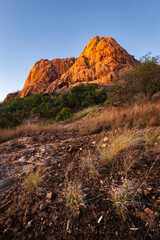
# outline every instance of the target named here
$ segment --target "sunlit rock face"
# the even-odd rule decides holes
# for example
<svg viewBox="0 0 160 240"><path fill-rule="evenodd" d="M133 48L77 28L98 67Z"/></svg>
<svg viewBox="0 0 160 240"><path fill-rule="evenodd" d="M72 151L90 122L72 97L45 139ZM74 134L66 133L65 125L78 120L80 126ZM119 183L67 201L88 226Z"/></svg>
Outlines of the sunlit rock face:
<svg viewBox="0 0 160 240"><path fill-rule="evenodd" d="M73 85L79 82L85 83L90 82L106 84L110 83L112 79L118 79L121 74L128 70L132 69L138 62L134 57L128 54L126 50L121 47L113 38L109 37L99 37L97 36L89 41L88 45L84 49L71 68L58 79L51 84L47 89L47 92L52 92L59 87L60 88Z"/></svg>
<svg viewBox="0 0 160 240"><path fill-rule="evenodd" d="M23 89L15 96L24 97L28 94L44 93L52 93L54 90L63 89L67 87L71 87L80 83L95 83L109 85L111 81L119 78L121 74L130 69L134 68L138 61L136 60L111 37L99 37L97 36L89 41L88 45L84 49L80 56L75 60L74 58L58 59L54 59L50 61L46 59L41 59L40 61L36 62L34 66L31 70L25 82ZM7 99L15 97L13 95L9 95Z"/></svg>
<svg viewBox="0 0 160 240"><path fill-rule="evenodd" d="M67 59L54 59L51 61L50 61L46 59L41 59L40 61L36 62L34 66L31 70L25 82L23 89L19 92L18 96L20 97L24 97L28 94L35 94L44 92L50 84L56 80L58 78L72 66L75 60L70 58L65 58Z"/></svg>
<svg viewBox="0 0 160 240"><path fill-rule="evenodd" d="M6 98L3 100L6 102L13 100L15 97L16 99L16 97L18 94L18 92L14 93L11 93L7 94Z"/></svg>

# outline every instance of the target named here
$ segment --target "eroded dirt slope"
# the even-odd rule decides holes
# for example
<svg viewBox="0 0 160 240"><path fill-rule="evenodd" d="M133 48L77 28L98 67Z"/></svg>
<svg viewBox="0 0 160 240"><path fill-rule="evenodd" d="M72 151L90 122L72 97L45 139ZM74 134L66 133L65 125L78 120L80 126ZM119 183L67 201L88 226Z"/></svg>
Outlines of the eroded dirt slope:
<svg viewBox="0 0 160 240"><path fill-rule="evenodd" d="M45 133L33 136L28 136L0 144L0 175L1 179L0 208L0 239L98 239L151 239L158 240L160 235L159 228L159 212L160 200L159 177L160 173L159 164L159 154L150 155L150 158L143 153L144 144L140 144L127 152L127 157L121 153L117 158L116 162L112 162L104 166L99 164L100 157L96 150L100 142L103 149L108 144L108 140L118 133L111 131L102 131L101 133L82 136L78 133L68 131L53 134ZM113 186L121 186L125 178L132 184L131 194L127 200L128 202L121 215L121 209L117 209L110 199L110 192ZM83 191L84 204L80 209L78 213L74 211L66 205L66 187L68 183L80 183ZM43 179L33 192L29 190L24 184L29 172L33 168L38 168L43 177ZM94 162L97 171L89 171L84 167L83 163L88 157ZM132 164L127 171L122 163L122 159Z"/></svg>

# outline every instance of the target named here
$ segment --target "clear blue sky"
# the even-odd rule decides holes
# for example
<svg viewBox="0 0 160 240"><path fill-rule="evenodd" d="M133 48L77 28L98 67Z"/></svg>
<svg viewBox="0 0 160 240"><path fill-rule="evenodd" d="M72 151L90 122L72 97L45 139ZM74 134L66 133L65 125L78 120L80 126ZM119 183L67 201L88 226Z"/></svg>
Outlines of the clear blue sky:
<svg viewBox="0 0 160 240"><path fill-rule="evenodd" d="M108 36L115 38L119 44L127 50L131 54L138 58L151 51L153 56L160 55L160 0L0 0L0 100L3 100L7 93L15 91L22 88L28 74L34 63L42 58L52 59L55 58L78 57L81 52L90 39L98 35L107 37Z"/></svg>

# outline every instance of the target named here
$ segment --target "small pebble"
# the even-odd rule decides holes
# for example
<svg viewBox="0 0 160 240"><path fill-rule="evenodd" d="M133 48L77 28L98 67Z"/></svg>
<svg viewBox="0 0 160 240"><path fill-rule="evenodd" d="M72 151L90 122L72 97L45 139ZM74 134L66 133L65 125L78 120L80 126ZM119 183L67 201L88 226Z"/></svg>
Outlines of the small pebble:
<svg viewBox="0 0 160 240"><path fill-rule="evenodd" d="M27 227L32 227L33 223L34 220L32 220L27 223Z"/></svg>
<svg viewBox="0 0 160 240"><path fill-rule="evenodd" d="M144 195L147 196L149 193L147 190L143 190Z"/></svg>
<svg viewBox="0 0 160 240"><path fill-rule="evenodd" d="M106 147L106 144L102 144L101 147L104 148Z"/></svg>
<svg viewBox="0 0 160 240"><path fill-rule="evenodd" d="M106 137L102 140L105 142L107 142L109 138L107 137Z"/></svg>
<svg viewBox="0 0 160 240"><path fill-rule="evenodd" d="M47 199L51 200L53 195L52 191L51 193L50 191L46 196Z"/></svg>
<svg viewBox="0 0 160 240"><path fill-rule="evenodd" d="M147 208L144 209L144 212L148 214L153 214L153 211L147 207Z"/></svg>

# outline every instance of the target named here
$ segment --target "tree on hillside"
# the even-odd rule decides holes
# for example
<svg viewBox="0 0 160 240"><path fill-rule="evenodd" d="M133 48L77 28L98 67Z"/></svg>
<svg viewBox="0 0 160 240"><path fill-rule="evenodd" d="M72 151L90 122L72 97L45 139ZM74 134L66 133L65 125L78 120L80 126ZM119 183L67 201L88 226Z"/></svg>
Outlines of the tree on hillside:
<svg viewBox="0 0 160 240"><path fill-rule="evenodd" d="M159 57L151 57L150 54L147 54L141 58L141 62L135 69L125 73L122 77L120 83L118 84L115 83L114 91L116 95L120 97L120 99L125 99L129 101L130 101L135 94L142 93L147 97L150 99L152 95L159 91L160 91L160 72Z"/></svg>
<svg viewBox="0 0 160 240"><path fill-rule="evenodd" d="M142 92L147 96L150 98L152 95L158 91L160 91L160 71L159 60L158 62L159 57L150 57L150 54L148 54L141 58L141 65L137 66L136 71L135 69L136 77L136 88L137 92Z"/></svg>

